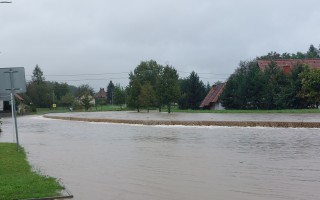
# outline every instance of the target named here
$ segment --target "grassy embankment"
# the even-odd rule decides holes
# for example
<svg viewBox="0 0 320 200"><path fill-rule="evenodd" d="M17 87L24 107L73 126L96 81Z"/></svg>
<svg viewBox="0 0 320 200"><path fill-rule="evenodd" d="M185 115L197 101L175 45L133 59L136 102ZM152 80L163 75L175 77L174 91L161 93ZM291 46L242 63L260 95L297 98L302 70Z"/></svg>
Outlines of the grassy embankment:
<svg viewBox="0 0 320 200"><path fill-rule="evenodd" d="M295 109L275 110L184 110L176 108L172 108L171 112L175 112L196 113L255 113L259 114L276 113L297 113L301 114L306 113L320 113L320 109ZM113 105L105 105L103 106L99 106L90 108L89 112L110 111L121 111L136 110L134 109L129 109L125 107L121 108L119 106ZM55 110L47 108L37 108L37 113L34 114L42 114L58 112L60 113L65 112L71 112L66 108L59 108L59 107L55 109ZM76 112L83 112L86 110L82 109L84 110L73 110ZM167 112L167 108L162 108L162 112ZM145 109L141 109L142 112L146 111ZM150 110L159 110L156 108L152 109Z"/></svg>
<svg viewBox="0 0 320 200"><path fill-rule="evenodd" d="M15 144L7 143L0 143L0 199L6 200L21 199L34 198L55 196L59 195L59 193L63 188L55 179L44 175L40 175L32 170L26 159L25 153L22 148L18 153Z"/></svg>
<svg viewBox="0 0 320 200"><path fill-rule="evenodd" d="M297 113L301 114L306 113L304 114L313 113L320 113L320 109L293 109L275 110L187 110L173 109L172 112L176 112L195 113L255 113L259 114L276 113ZM163 109L163 111L168 111L165 109Z"/></svg>
<svg viewBox="0 0 320 200"><path fill-rule="evenodd" d="M101 106L91 107L88 111L88 112L92 112L109 111L121 111L128 110L124 105L121 109L120 106L112 105L103 105L105 106ZM42 108L37 108L37 112L33 114L38 114L55 113L60 113L69 112L71 111L67 108L61 107L57 107L56 109ZM74 110L74 112L83 112L86 110L82 109L80 110Z"/></svg>

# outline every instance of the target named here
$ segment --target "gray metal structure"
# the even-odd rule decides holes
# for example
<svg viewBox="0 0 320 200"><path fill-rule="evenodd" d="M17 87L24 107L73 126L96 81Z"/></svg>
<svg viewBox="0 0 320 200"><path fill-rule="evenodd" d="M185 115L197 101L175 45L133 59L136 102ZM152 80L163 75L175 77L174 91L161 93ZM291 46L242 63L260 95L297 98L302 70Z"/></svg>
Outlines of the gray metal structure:
<svg viewBox="0 0 320 200"><path fill-rule="evenodd" d="M25 71L23 67L19 67L15 68L0 68L0 93L6 94L5 95L5 96L10 94L11 99L11 103L12 117L14 121L16 137L17 149L18 152L19 150L19 141L17 123L16 114L15 101L14 94L24 92L26 92L26 90Z"/></svg>

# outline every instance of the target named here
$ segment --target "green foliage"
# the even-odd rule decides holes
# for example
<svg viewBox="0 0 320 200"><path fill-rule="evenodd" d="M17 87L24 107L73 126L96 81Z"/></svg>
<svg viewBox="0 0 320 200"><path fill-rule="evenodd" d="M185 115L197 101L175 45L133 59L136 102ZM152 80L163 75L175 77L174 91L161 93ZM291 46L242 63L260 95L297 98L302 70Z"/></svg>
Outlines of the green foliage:
<svg viewBox="0 0 320 200"><path fill-rule="evenodd" d="M59 185L55 179L47 176L40 175L33 171L28 163L27 163L25 154L22 148L19 152L17 152L15 144L1 143L0 144L0 199L19 199L36 198L54 196L58 196L63 187Z"/></svg>
<svg viewBox="0 0 320 200"><path fill-rule="evenodd" d="M180 94L179 81L178 83L179 76L177 72L174 68L170 66L167 66L162 69L157 85L157 90L159 105L166 105L169 114L171 112L172 104L178 102L179 96L180 98Z"/></svg>
<svg viewBox="0 0 320 200"><path fill-rule="evenodd" d="M113 94L114 96L113 91L115 87L112 81L110 81L107 87L107 100L109 104L113 104Z"/></svg>
<svg viewBox="0 0 320 200"><path fill-rule="evenodd" d="M24 100L24 104L29 105L26 107L31 109L29 110L35 110L36 107L51 108L53 103L63 106L67 104L73 104L65 101L67 99L61 99L69 93L69 98L72 91L75 95L75 86L71 86L66 83L62 83L46 81L42 71L37 64L33 72L32 80L27 85L27 91L25 94L21 94Z"/></svg>
<svg viewBox="0 0 320 200"><path fill-rule="evenodd" d="M122 109L122 105L126 104L125 103L126 97L126 92L124 88L119 85L121 84L117 84L114 89L113 92L113 98L114 104L119 105L120 107L120 109Z"/></svg>
<svg viewBox="0 0 320 200"><path fill-rule="evenodd" d="M44 82L45 80L45 76L44 78L43 73L42 71L38 65L36 65L33 71L32 79L32 83L33 82L37 84L40 84Z"/></svg>
<svg viewBox="0 0 320 200"><path fill-rule="evenodd" d="M239 68L231 75L226 83L225 88L220 98L224 107L228 109L259 109L262 107L263 93L265 82L263 75L258 66L256 61L249 61L245 62L240 62Z"/></svg>
<svg viewBox="0 0 320 200"><path fill-rule="evenodd" d="M302 89L300 93L300 96L306 99L307 99L308 102L310 107L317 108L318 108L320 101L320 71L318 70L304 70L299 76L301 79Z"/></svg>
<svg viewBox="0 0 320 200"><path fill-rule="evenodd" d="M320 58L319 54L320 52L318 49L317 49L311 44L307 53L306 54L306 58Z"/></svg>
<svg viewBox="0 0 320 200"><path fill-rule="evenodd" d="M307 52L305 53L300 52L289 54L291 53L284 53L280 55L279 53L275 52L271 52L266 55L264 55L256 58L258 59L267 60L284 59L311 59L320 58L320 49L317 49L311 44Z"/></svg>
<svg viewBox="0 0 320 200"><path fill-rule="evenodd" d="M275 62L271 60L268 66L264 71L260 71L256 61L254 59L253 61L241 62L239 68L231 75L226 83L225 88L220 97L223 106L227 109L248 109L246 110L259 109L267 110L274 109L299 109L318 106L320 98L319 94L320 76L317 75L320 71L314 70L308 70L308 67L298 63L292 68L291 72L286 74L277 66Z"/></svg>
<svg viewBox="0 0 320 200"><path fill-rule="evenodd" d="M143 105L141 105L147 102L141 97L140 98L142 87L143 85L148 84L150 85L153 91L157 94L157 84L160 74L161 71L163 67L156 62L156 61L151 60L149 61L143 61L135 68L133 72L130 72L129 77L129 85L127 89L128 94L127 103L128 107L132 108L136 108L139 112Z"/></svg>
<svg viewBox="0 0 320 200"><path fill-rule="evenodd" d="M70 107L74 104L75 100L75 97L70 93L66 93L65 95L61 97L60 105L61 103L61 105L66 107Z"/></svg>
<svg viewBox="0 0 320 200"><path fill-rule="evenodd" d="M140 112L141 105L139 99L139 97L141 93L141 85L138 79L134 77L132 77L130 81L129 85L127 89L128 93L127 106L130 108L135 108Z"/></svg>
<svg viewBox="0 0 320 200"><path fill-rule="evenodd" d="M155 105L156 99L156 97L155 92L153 88L149 82L147 82L141 86L141 93L138 98L139 98L138 100L140 104L141 107L147 109L149 113L149 111L150 107L154 105Z"/></svg>
<svg viewBox="0 0 320 200"><path fill-rule="evenodd" d="M170 113L171 104L177 102L179 94L178 75L176 70L172 67L168 66L164 67L158 64L155 61L151 60L150 61L142 62L136 67L134 71L129 74L129 78L130 80L129 85L127 88L127 103L128 107L132 108L136 108L139 112L141 108L159 107L160 111L162 106L167 106Z"/></svg>
<svg viewBox="0 0 320 200"><path fill-rule="evenodd" d="M77 89L76 93L76 97L80 98L81 96L85 95L89 95L94 96L94 89L90 86L87 84L84 84L80 85Z"/></svg>
<svg viewBox="0 0 320 200"><path fill-rule="evenodd" d="M207 89L197 74L193 71L192 71L188 77L186 79L180 80L180 86L182 94L180 99L179 100L179 107L182 109L199 109L200 104L202 100L203 100L207 93L206 91Z"/></svg>
<svg viewBox="0 0 320 200"><path fill-rule="evenodd" d="M281 91L281 89L285 87L288 83L287 82L287 78L282 70L278 67L274 61L271 61L268 66L263 73L262 80L261 79L256 81L262 81L264 84L263 89L262 104L259 109L281 109L281 103L279 95Z"/></svg>
<svg viewBox="0 0 320 200"><path fill-rule="evenodd" d="M27 95L30 99L30 104L32 104L36 106L37 107L50 107L52 103L52 98L53 100L52 93L53 95L51 88L50 89L46 82L31 82L27 84Z"/></svg>
<svg viewBox="0 0 320 200"><path fill-rule="evenodd" d="M92 95L88 92L84 93L83 94L79 99L80 99L80 105L84 107L85 109L85 111L87 111L92 107L94 106L92 102L94 99Z"/></svg>

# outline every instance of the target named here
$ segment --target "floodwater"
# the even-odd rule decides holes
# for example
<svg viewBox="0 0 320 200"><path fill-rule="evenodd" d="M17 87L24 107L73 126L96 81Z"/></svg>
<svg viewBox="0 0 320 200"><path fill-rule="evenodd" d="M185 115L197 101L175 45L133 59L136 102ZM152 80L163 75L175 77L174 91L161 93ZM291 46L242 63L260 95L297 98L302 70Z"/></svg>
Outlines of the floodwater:
<svg viewBox="0 0 320 200"><path fill-rule="evenodd" d="M148 126L81 122L46 119L38 116L27 116L18 118L20 142L27 152L29 160L35 169L61 180L74 195L76 200L86 200L90 199L101 200L217 200L235 199L240 200L313 200L320 199L320 129L251 128L222 127ZM13 142L11 119L5 118L3 125L3 132L0 137L0 141Z"/></svg>

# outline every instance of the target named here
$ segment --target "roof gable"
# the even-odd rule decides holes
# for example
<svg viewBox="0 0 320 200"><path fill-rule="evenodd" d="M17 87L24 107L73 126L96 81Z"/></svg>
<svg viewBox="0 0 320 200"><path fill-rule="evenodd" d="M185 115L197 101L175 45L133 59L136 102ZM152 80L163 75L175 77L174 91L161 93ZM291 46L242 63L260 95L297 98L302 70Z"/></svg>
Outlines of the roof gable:
<svg viewBox="0 0 320 200"><path fill-rule="evenodd" d="M218 102L220 94L223 92L225 85L223 82L222 84L218 84L213 86L208 93L200 105L200 108L202 108L210 105L210 103L214 103Z"/></svg>
<svg viewBox="0 0 320 200"><path fill-rule="evenodd" d="M306 64L312 69L320 69L320 59L279 59L277 60L273 60L277 65L277 66L283 70L284 70L287 68L293 69L292 68L293 66L297 64ZM271 60L257 60L259 67L261 70L265 70L268 66L271 61Z"/></svg>
<svg viewBox="0 0 320 200"><path fill-rule="evenodd" d="M100 91L93 96L96 98L107 98L107 94L104 89L105 88L100 88Z"/></svg>

